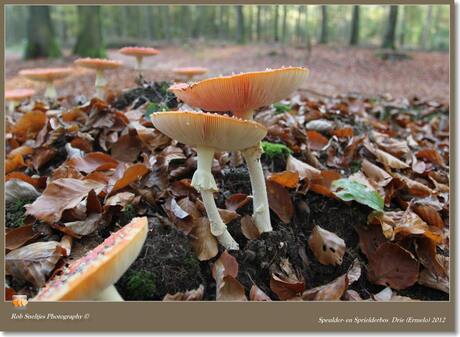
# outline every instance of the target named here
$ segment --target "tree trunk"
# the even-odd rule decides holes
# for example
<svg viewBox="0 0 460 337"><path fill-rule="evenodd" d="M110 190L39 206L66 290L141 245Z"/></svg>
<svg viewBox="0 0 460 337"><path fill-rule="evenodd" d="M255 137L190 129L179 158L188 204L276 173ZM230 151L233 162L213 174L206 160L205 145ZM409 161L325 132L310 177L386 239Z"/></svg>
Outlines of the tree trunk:
<svg viewBox="0 0 460 337"><path fill-rule="evenodd" d="M288 39L287 28L287 15L288 9L287 5L283 5L283 11L282 28L282 39L283 43L286 43Z"/></svg>
<svg viewBox="0 0 460 337"><path fill-rule="evenodd" d="M257 41L259 42L261 41L262 33L261 21L262 7L261 5L257 5L257 12L256 25Z"/></svg>
<svg viewBox="0 0 460 337"><path fill-rule="evenodd" d="M243 43L245 42L245 32L244 21L243 6L239 5L236 6L237 20L237 42L242 44Z"/></svg>
<svg viewBox="0 0 460 337"><path fill-rule="evenodd" d="M406 13L406 8L402 7L401 6L400 12L401 10L400 19L400 25L399 42L399 46L404 48L405 42L406 25L405 20Z"/></svg>
<svg viewBox="0 0 460 337"><path fill-rule="evenodd" d="M387 26L382 45L382 48L395 49L396 49L395 38L396 40L396 30L397 22L398 10L398 6L396 5L391 5L390 7L390 11L389 13Z"/></svg>
<svg viewBox="0 0 460 337"><path fill-rule="evenodd" d="M101 10L100 6L78 6L78 35L76 44L74 48L74 54L85 57L106 57L106 52L103 41L101 19Z"/></svg>
<svg viewBox="0 0 460 337"><path fill-rule="evenodd" d="M279 32L278 28L279 14L279 5L277 5L275 6L274 23L274 41L277 42L279 41Z"/></svg>
<svg viewBox="0 0 460 337"><path fill-rule="evenodd" d="M431 6L428 6L428 10L426 18L424 23L422 32L420 37L420 41L422 49L427 50L425 49L429 49L430 41L430 31L432 20L432 16L433 6L429 5Z"/></svg>
<svg viewBox="0 0 460 337"><path fill-rule="evenodd" d="M351 46L355 46L359 44L359 39L360 19L360 9L359 5L354 5L353 7L352 22L351 27L350 44Z"/></svg>
<svg viewBox="0 0 460 337"><path fill-rule="evenodd" d="M31 59L43 57L58 57L62 55L57 42L54 29L50 15L50 6L29 6L29 16L27 24L27 43L24 55L26 59Z"/></svg>
<svg viewBox="0 0 460 337"><path fill-rule="evenodd" d="M321 28L321 32L319 44L327 44L328 42L328 22L327 7L326 5L322 5L321 8L322 13Z"/></svg>

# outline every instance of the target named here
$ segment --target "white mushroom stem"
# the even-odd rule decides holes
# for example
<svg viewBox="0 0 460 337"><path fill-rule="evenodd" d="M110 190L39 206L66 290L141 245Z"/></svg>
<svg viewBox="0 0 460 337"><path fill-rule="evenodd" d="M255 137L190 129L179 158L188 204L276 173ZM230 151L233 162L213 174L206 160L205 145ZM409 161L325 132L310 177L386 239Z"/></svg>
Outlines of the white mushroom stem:
<svg viewBox="0 0 460 337"><path fill-rule="evenodd" d="M226 226L221 218L214 200L213 193L218 191L217 185L211 172L212 162L214 155L214 149L203 147L197 147L197 169L193 176L191 185L198 191L201 193L202 198L210 224L210 231L227 250L238 250L239 248L238 244L232 237L228 231Z"/></svg>
<svg viewBox="0 0 460 337"><path fill-rule="evenodd" d="M96 91L96 96L100 98L104 98L104 88L107 84L107 80L105 78L103 69L97 69L96 72L96 79L95 83Z"/></svg>
<svg viewBox="0 0 460 337"><path fill-rule="evenodd" d="M123 299L113 284L105 289L96 296L95 295L94 300L99 301L124 301Z"/></svg>
<svg viewBox="0 0 460 337"><path fill-rule="evenodd" d="M260 144L242 151L243 156L247 164L249 173L253 195L253 218L256 226L260 233L272 231L266 186L264 174L260 160L262 152Z"/></svg>
<svg viewBox="0 0 460 337"><path fill-rule="evenodd" d="M136 56L136 67L135 69L140 72L143 70L143 56Z"/></svg>
<svg viewBox="0 0 460 337"><path fill-rule="evenodd" d="M45 95L44 93L45 98L54 99L57 97L57 93L55 87L53 83L53 81L47 81L46 86Z"/></svg>
<svg viewBox="0 0 460 337"><path fill-rule="evenodd" d="M19 103L18 102L14 100L10 100L8 103L8 111L10 114L14 113L16 107Z"/></svg>

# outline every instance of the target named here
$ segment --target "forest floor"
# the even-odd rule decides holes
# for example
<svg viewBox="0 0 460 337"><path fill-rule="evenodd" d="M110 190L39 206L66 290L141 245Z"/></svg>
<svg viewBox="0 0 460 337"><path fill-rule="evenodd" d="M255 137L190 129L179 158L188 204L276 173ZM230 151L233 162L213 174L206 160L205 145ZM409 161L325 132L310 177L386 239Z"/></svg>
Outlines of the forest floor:
<svg viewBox="0 0 460 337"><path fill-rule="evenodd" d="M206 45L196 44L181 47L166 46L161 48L161 55L144 59L146 70L145 77L150 80L170 80L174 77L171 71L174 67L189 66L204 66L210 69L209 76L225 75L239 72L261 70L265 68L276 68L282 66L305 66L310 69L310 76L303 88L325 95L356 93L370 97L389 93L392 97L411 97L416 95L428 99L447 100L449 96L449 53L431 52L403 52L409 58L401 60L383 60L375 49L357 48L344 48L325 46L314 46L309 56L306 49L294 48L286 48L274 45ZM12 52L6 52L6 89L21 87L34 87L33 83L17 76L18 71L25 68L72 65L72 56L54 60L45 60L23 61L20 54ZM122 70L109 74L110 85L115 91L130 87L135 76L130 67L135 63L133 59L119 54L116 50L109 50L108 57L121 60L128 66ZM58 85L63 95L77 91L83 94L89 94L88 89L79 78L86 77L89 85L94 79L94 72L78 69L72 77L63 81Z"/></svg>
<svg viewBox="0 0 460 337"><path fill-rule="evenodd" d="M314 48L310 61L305 59L305 51L294 49L275 56L273 47L229 47L200 50L190 48L163 48L161 55L148 62L153 68L145 77L156 82L136 82L133 70L113 71L109 79L113 93L106 101L81 97L93 93L94 74L79 69L57 88L61 96L57 101L23 104L7 117L6 152L6 244L7 298L15 292L32 296L51 279L56 278L71 264L136 217L145 216L148 220L149 232L141 254L115 286L126 300L302 300L385 301L449 300L449 220L449 119L447 55L432 53L410 53L411 59L396 62L380 61L371 50ZM197 164L193 147L176 142L153 128L150 115L162 107L174 110L182 105L167 89L171 83L158 81L171 78L171 67L191 65L209 66L212 75L286 65L308 65L313 73L303 88L281 103L257 110L254 120L268 129L261 161L267 180L267 192L274 231L260 234L254 226L250 180L246 165L238 153L217 152L212 169L220 190L214 195L222 217L240 247L239 251L225 251L210 233L208 220L199 193L189 185ZM23 67L69 64L70 60L22 62L7 55L7 87L18 87L28 83L14 75Z"/></svg>

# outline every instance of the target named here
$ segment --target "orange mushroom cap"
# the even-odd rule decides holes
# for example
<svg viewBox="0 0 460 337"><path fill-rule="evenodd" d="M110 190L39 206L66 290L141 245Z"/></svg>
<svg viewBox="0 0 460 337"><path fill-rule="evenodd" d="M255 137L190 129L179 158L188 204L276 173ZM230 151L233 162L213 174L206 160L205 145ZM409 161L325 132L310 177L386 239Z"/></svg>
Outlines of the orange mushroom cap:
<svg viewBox="0 0 460 337"><path fill-rule="evenodd" d="M20 71L19 74L32 80L37 81L50 81L64 78L71 74L72 70L71 68L35 68L33 69L25 69Z"/></svg>
<svg viewBox="0 0 460 337"><path fill-rule="evenodd" d="M132 56L144 56L142 57L152 56L156 55L160 53L160 51L154 48L146 47L137 47L131 46L133 47L125 47L119 50L120 53L125 55Z"/></svg>
<svg viewBox="0 0 460 337"><path fill-rule="evenodd" d="M208 69L203 67L180 67L182 68L177 68L173 69L173 72L179 75L185 75L189 76L206 74L208 71Z"/></svg>
<svg viewBox="0 0 460 337"><path fill-rule="evenodd" d="M115 60L108 59L92 58L80 58L76 60L75 59L74 63L81 67L99 70L112 69L114 69L120 67L123 63L123 62Z"/></svg>
<svg viewBox="0 0 460 337"><path fill-rule="evenodd" d="M228 116L216 114L198 112L182 111L166 111L152 114L151 119L154 126L164 134L182 143L194 146L201 146L213 148L219 151L233 151L246 149L257 144L267 133L267 129L262 125L254 121L244 120Z"/></svg>
<svg viewBox="0 0 460 337"><path fill-rule="evenodd" d="M239 117L245 117L255 109L277 102L287 97L303 83L308 75L308 69L300 67L288 67L279 69L244 73L236 75L211 78L190 84L180 83L173 85L169 88L178 98L191 106L197 107L209 111L230 111L235 115Z"/></svg>
<svg viewBox="0 0 460 337"><path fill-rule="evenodd" d="M5 93L5 99L8 100L21 100L26 99L31 97L35 94L35 90L31 89L14 89L12 90L6 90Z"/></svg>

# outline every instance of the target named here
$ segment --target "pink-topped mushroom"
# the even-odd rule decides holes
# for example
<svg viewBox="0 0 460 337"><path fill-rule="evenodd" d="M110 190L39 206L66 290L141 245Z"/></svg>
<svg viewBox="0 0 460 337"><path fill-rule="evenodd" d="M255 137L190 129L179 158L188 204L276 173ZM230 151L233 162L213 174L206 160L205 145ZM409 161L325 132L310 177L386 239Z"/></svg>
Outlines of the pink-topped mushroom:
<svg viewBox="0 0 460 337"><path fill-rule="evenodd" d="M33 81L42 82L46 82L47 87L44 96L50 99L54 99L58 96L54 85L54 81L62 79L70 75L73 69L69 68L36 68L34 69L25 69L20 71L19 74Z"/></svg>
<svg viewBox="0 0 460 337"><path fill-rule="evenodd" d="M179 67L181 68L177 68L173 69L173 72L177 75L185 77L187 81L189 81L193 79L193 77L203 75L207 73L209 69L202 67Z"/></svg>
<svg viewBox="0 0 460 337"><path fill-rule="evenodd" d="M5 101L9 101L9 110L8 108L9 113L13 113L15 109L15 107L21 103L23 101L31 98L36 93L35 90L31 89L14 89L12 90L6 90L5 93Z"/></svg>
<svg viewBox="0 0 460 337"><path fill-rule="evenodd" d="M96 96L100 98L104 98L104 89L107 84L107 80L105 78L104 74L105 70L111 70L119 68L123 63L120 61L107 59L91 58L80 58L74 61L75 64L84 68L91 69L96 71L96 79L95 83L96 91Z"/></svg>
<svg viewBox="0 0 460 337"><path fill-rule="evenodd" d="M160 51L154 48L146 47L136 47L133 46L129 47L125 47L119 50L120 53L124 55L136 57L136 68L134 68L140 72L143 70L143 65L142 65L144 57L149 57L154 56L160 53Z"/></svg>

